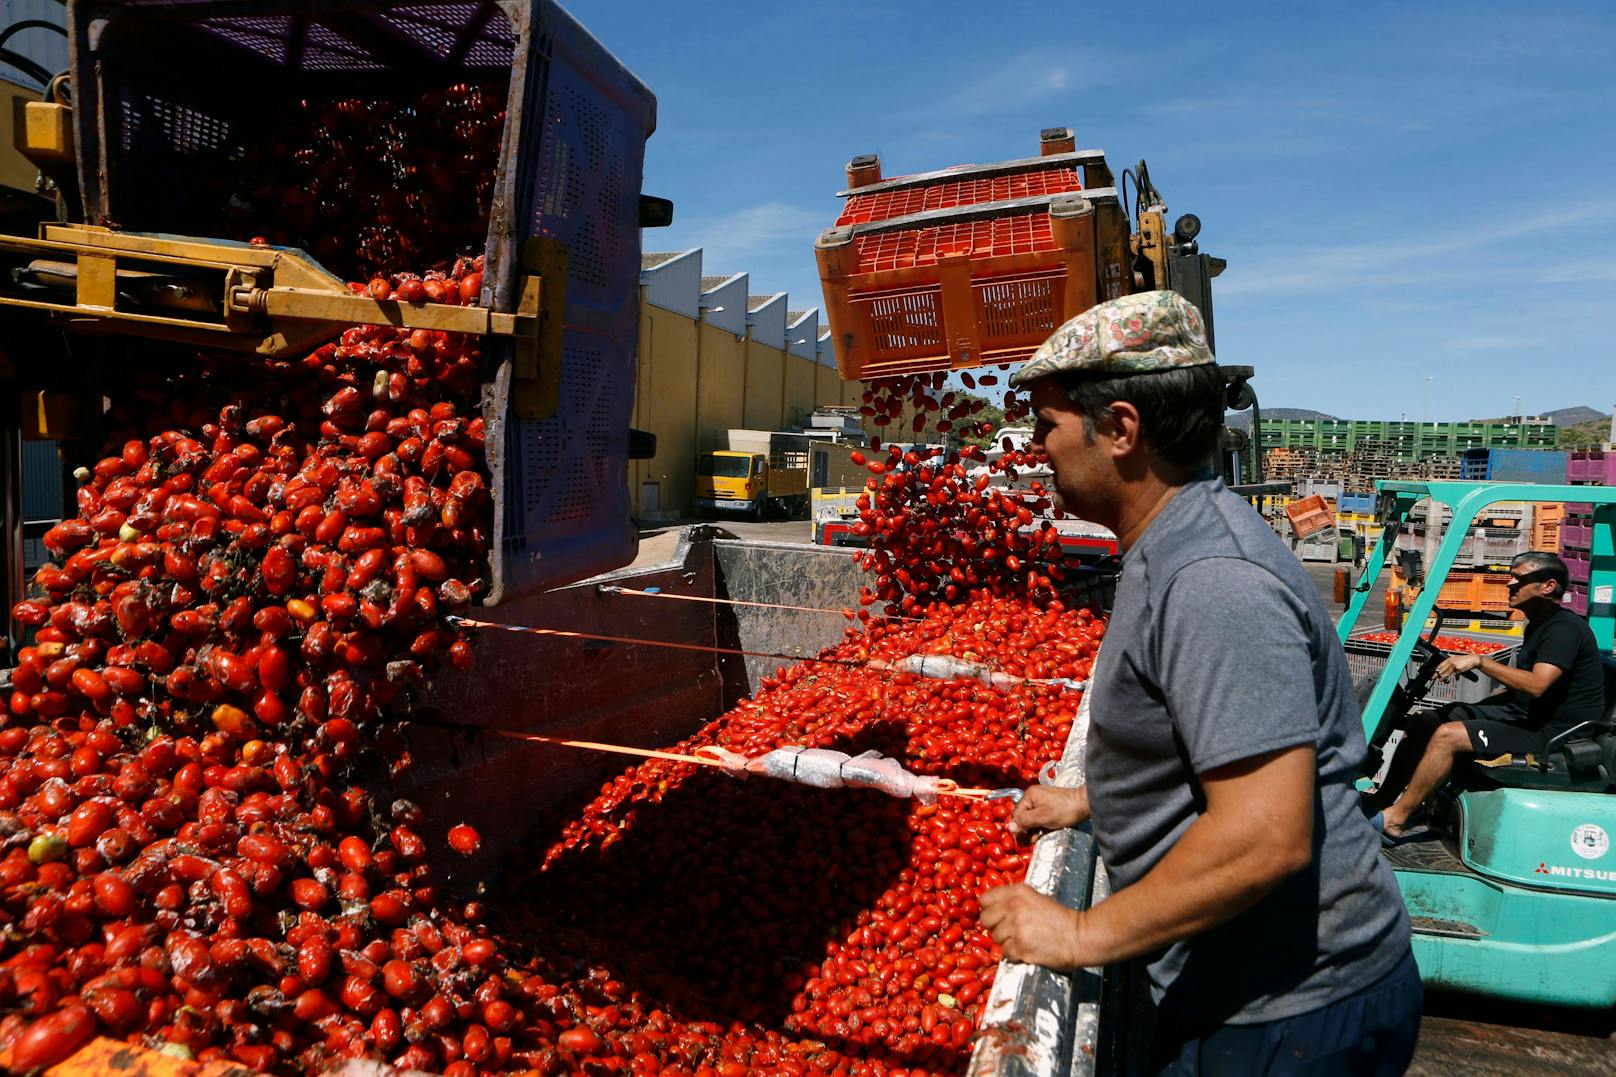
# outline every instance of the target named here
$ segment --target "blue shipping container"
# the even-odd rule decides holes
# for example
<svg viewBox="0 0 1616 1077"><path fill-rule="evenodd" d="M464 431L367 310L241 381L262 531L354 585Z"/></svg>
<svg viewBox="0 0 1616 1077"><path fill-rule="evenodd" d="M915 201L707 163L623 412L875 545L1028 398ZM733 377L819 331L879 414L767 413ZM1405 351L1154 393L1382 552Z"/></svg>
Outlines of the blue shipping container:
<svg viewBox="0 0 1616 1077"><path fill-rule="evenodd" d="M1546 484L1560 484L1565 482L1568 455L1566 451L1496 448L1466 450L1461 462L1461 474L1463 479Z"/></svg>

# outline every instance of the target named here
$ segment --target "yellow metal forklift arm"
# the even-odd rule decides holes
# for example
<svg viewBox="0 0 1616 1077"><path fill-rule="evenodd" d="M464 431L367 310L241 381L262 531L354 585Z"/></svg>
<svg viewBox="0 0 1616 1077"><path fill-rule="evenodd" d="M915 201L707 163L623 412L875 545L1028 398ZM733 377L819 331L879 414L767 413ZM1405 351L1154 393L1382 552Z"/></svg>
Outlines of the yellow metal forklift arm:
<svg viewBox="0 0 1616 1077"><path fill-rule="evenodd" d="M352 325L377 325L473 334L512 340L513 401L523 418L541 418L553 413L558 399L560 348L567 252L537 240L525 248L515 311L507 313L481 306L379 299L357 292L300 250L190 237L129 233L76 224L46 224L37 239L0 235L0 309L39 311L80 332L118 333L273 356L300 355Z"/></svg>
<svg viewBox="0 0 1616 1077"><path fill-rule="evenodd" d="M43 225L39 239L0 236L0 255L13 265L12 281L0 281L0 306L41 310L80 323L126 323L101 327L161 338L200 342L273 356L297 353L348 325L370 324L511 337L537 337L539 315L537 290L522 290L529 308L506 314L478 306L377 299L354 291L300 250L183 237L124 233L89 225ZM18 256L31 260L17 266Z"/></svg>

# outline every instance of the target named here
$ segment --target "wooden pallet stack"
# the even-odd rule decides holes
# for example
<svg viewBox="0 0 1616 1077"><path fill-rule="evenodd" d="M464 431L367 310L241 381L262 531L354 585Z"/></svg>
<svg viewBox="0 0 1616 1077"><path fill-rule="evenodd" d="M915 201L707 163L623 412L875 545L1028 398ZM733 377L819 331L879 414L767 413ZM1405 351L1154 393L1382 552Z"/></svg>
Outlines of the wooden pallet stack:
<svg viewBox="0 0 1616 1077"><path fill-rule="evenodd" d="M1402 477L1408 462L1399 459L1394 445L1388 442L1374 439L1364 439L1357 443L1344 462L1345 470L1357 480L1362 480L1355 485L1371 484L1376 480L1387 480Z"/></svg>
<svg viewBox="0 0 1616 1077"><path fill-rule="evenodd" d="M1275 480L1286 480L1312 477L1318 465L1318 455L1316 450L1309 448L1278 448L1268 450L1264 457L1264 475Z"/></svg>
<svg viewBox="0 0 1616 1077"><path fill-rule="evenodd" d="M1447 455L1431 455L1416 461L1400 457L1393 442L1361 439L1351 452L1327 452L1305 447L1273 448L1264 453L1265 476L1278 481L1311 479L1323 482L1335 482L1349 490L1373 490L1376 480L1456 480L1461 478L1462 463L1459 457Z"/></svg>

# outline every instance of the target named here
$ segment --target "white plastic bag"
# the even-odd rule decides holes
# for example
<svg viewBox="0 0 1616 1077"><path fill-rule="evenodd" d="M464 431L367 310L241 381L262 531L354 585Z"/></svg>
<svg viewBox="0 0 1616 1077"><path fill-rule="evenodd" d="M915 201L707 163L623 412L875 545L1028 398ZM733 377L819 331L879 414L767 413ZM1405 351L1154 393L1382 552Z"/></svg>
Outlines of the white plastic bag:
<svg viewBox="0 0 1616 1077"><path fill-rule="evenodd" d="M731 777L744 778L748 775L747 766L750 760L745 756L714 745L696 748L693 755L712 759L718 762L725 773Z"/></svg>
<svg viewBox="0 0 1616 1077"><path fill-rule="evenodd" d="M872 750L848 760L840 772L847 786L873 788L898 798L913 798L927 804L934 803L937 797L940 779L931 776L914 774L903 767L897 760L885 757Z"/></svg>
<svg viewBox="0 0 1616 1077"><path fill-rule="evenodd" d="M772 778L825 789L838 788L843 786L840 770L849 757L844 753L821 749L811 749L798 746L789 746L774 750L747 763L745 768L752 773L759 773Z"/></svg>
<svg viewBox="0 0 1616 1077"><path fill-rule="evenodd" d="M844 784L842 769L849 761L849 756L845 753L824 749L803 749L796 757L795 779L798 783L817 788L828 789L841 788Z"/></svg>
<svg viewBox="0 0 1616 1077"><path fill-rule="evenodd" d="M899 764L897 760L885 757L872 750L850 759L842 767L841 774L847 786L877 789L897 798L909 798L912 794L912 775Z"/></svg>

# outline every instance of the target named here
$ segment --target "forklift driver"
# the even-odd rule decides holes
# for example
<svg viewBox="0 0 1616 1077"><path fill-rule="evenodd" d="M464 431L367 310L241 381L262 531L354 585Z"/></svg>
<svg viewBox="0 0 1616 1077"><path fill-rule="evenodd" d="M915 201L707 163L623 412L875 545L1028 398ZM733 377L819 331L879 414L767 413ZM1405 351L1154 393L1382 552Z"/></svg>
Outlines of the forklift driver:
<svg viewBox="0 0 1616 1077"><path fill-rule="evenodd" d="M1449 704L1410 730L1408 741L1400 747L1376 800L1382 802L1406 781L1406 787L1382 815L1383 834L1394 839L1404 836L1417 809L1449 777L1457 757L1541 754L1554 737L1582 723L1604 719L1604 683L1598 644L1586 621L1561 605L1569 578L1566 564L1553 553L1530 551L1516 557L1511 564L1510 606L1526 615L1526 632L1514 666L1502 664L1477 654L1457 654L1447 657L1436 671L1445 681L1472 669L1502 684L1506 690L1477 704ZM1411 778L1407 777L1408 760L1419 760Z"/></svg>

